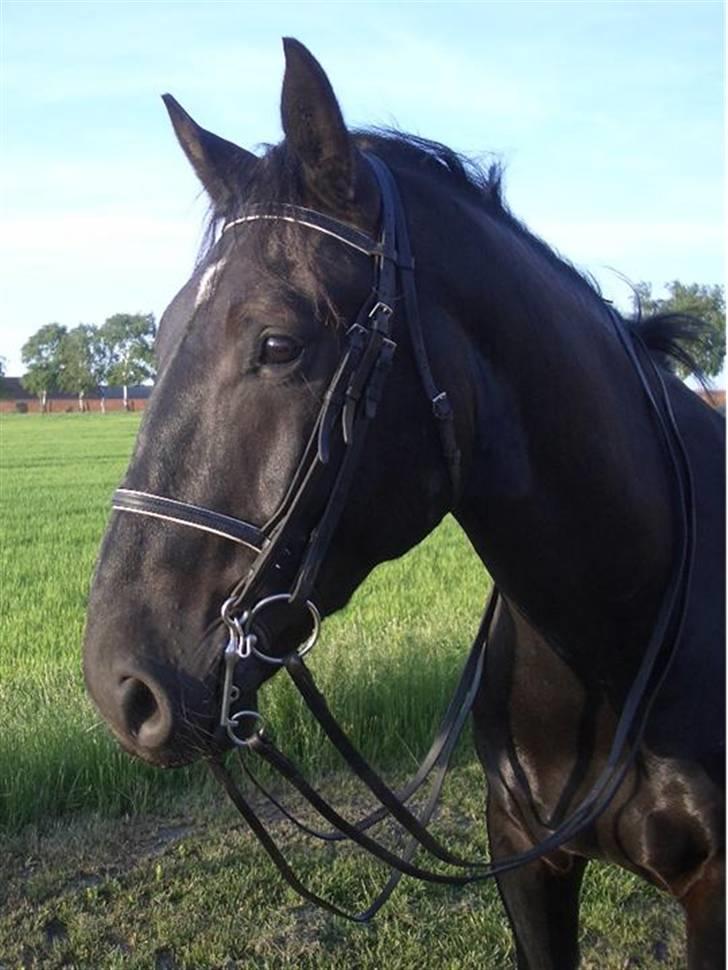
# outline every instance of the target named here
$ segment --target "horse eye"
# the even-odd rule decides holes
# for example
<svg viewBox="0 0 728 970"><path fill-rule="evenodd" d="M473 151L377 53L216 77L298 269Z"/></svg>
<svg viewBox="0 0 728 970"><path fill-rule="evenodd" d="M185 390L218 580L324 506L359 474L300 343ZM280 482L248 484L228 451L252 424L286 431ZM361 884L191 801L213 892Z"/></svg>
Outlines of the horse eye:
<svg viewBox="0 0 728 970"><path fill-rule="evenodd" d="M270 335L265 338L263 344L261 358L261 362L265 364L279 364L291 362L297 358L301 352L301 345L296 341L290 337L278 335Z"/></svg>

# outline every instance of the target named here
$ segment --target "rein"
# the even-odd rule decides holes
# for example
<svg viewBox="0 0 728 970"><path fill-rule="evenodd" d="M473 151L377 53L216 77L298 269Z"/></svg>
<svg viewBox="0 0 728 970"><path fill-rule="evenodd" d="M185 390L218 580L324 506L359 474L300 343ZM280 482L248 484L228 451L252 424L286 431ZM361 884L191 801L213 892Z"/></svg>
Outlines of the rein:
<svg viewBox="0 0 728 970"><path fill-rule="evenodd" d="M657 424L677 486L676 535L680 535L677 562L639 668L623 706L607 761L598 779L573 813L530 850L495 862L463 859L451 852L427 831L454 749L476 697L483 673L489 632L501 595L494 589L452 699L428 753L410 783L399 794L391 790L357 750L333 716L302 658L317 641L321 620L311 595L356 472L370 422L374 419L396 347L390 331L400 291L416 366L437 425L455 499L460 491L460 459L449 398L434 382L419 317L413 260L403 206L392 173L378 157L367 154L382 196L379 238L310 209L287 204L253 205L223 228L223 233L257 220L283 220L325 234L374 260L373 287L347 333L346 349L332 377L301 460L280 506L266 525L259 526L204 508L149 493L120 488L114 493L113 508L203 530L251 548L257 554L249 572L234 588L220 610L229 637L223 653L220 725L240 752L254 752L286 779L335 830L321 833L302 823L263 788L243 761L243 768L261 792L303 831L326 842L349 839L392 868L384 888L365 911L353 915L310 891L298 879L220 759L209 765L281 874L301 896L333 913L361 923L371 919L391 894L403 874L440 884L461 885L492 877L541 858L566 843L598 818L616 792L638 751L647 720L680 639L692 567L694 507L689 463L661 374L640 341L611 313L616 333L632 363ZM257 710L233 710L240 693L234 682L236 668L251 658L285 668L312 714L346 762L382 806L352 824L327 803L261 729L239 735L243 723L263 721ZM262 651L258 628L260 613L269 608L308 611L312 626L308 639L288 656L273 656ZM410 836L399 856L366 833L386 817L394 818ZM465 872L456 875L424 869L411 861L420 847L445 864ZM418 816L406 805L431 775L431 792ZM264 596L264 590L282 586L288 591ZM652 382L646 376L643 359L651 370Z"/></svg>

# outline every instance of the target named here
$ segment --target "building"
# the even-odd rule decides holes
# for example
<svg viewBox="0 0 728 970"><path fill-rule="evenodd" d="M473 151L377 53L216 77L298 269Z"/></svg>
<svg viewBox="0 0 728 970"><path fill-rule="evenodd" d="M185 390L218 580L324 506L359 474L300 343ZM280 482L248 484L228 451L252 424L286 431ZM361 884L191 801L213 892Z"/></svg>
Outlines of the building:
<svg viewBox="0 0 728 970"><path fill-rule="evenodd" d="M37 413L41 411L40 400L23 388L20 377L3 377L0 389L0 412L9 413ZM97 388L85 395L85 411L98 412L102 410L102 399L105 411L116 411L123 410L123 388L119 386ZM78 411L78 395L71 393L55 391L48 393L47 413L58 413ZM152 385L128 385L128 398L129 410L138 411L144 409L152 389Z"/></svg>

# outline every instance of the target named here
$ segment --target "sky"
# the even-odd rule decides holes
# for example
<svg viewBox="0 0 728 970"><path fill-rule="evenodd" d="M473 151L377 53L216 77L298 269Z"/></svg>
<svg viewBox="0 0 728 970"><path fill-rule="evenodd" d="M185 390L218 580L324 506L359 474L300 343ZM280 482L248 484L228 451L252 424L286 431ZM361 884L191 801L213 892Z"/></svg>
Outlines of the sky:
<svg viewBox="0 0 728 970"><path fill-rule="evenodd" d="M625 280L651 282L658 294L667 280L716 284L724 279L723 120L723 7L721 2L621 2L617 0L474 2L214 2L1 0L0 178L3 219L0 268L0 351L10 375L21 375L20 346L47 322L100 324L115 312L161 312L192 271L207 209L198 182L177 145L159 96L169 90L203 126L248 148L281 139L278 103L283 69L281 36L294 36L307 45L326 69L349 125L391 124L481 158L493 153L506 165L505 195L512 210L551 245L597 279L605 295L628 309L631 294Z"/></svg>

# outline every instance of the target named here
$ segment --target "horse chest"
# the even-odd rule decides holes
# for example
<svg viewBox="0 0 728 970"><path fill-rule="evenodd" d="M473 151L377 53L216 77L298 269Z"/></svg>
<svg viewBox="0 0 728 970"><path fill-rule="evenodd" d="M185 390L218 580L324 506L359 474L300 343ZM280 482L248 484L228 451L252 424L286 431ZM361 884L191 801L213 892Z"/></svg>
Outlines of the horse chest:
<svg viewBox="0 0 728 970"><path fill-rule="evenodd" d="M584 798L603 770L618 718L603 694L584 685L564 661L518 618L501 615L496 622L481 692L475 711L476 742L487 772L490 794L502 804L513 824L520 826L531 841L539 842ZM661 754L643 745L642 753L595 826L567 846L568 853L614 862L633 871L680 898L719 851L722 839L722 800L720 790L703 768L693 760Z"/></svg>

